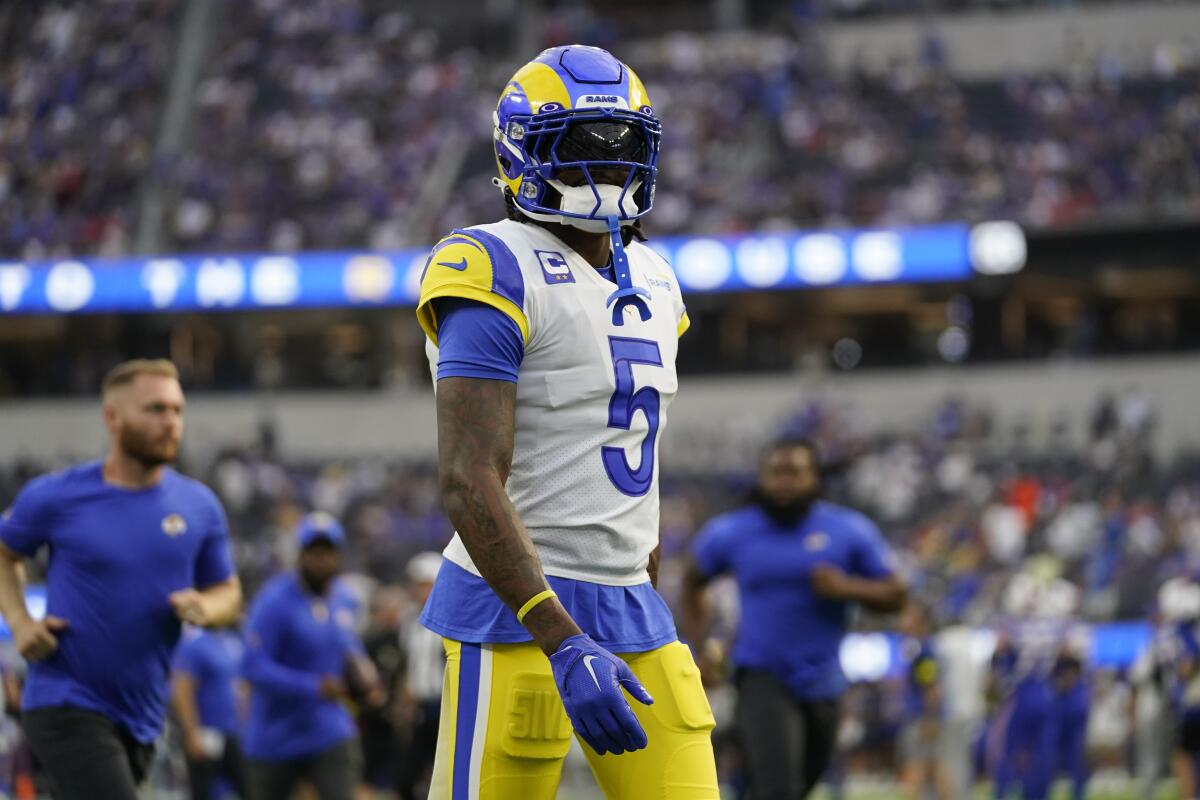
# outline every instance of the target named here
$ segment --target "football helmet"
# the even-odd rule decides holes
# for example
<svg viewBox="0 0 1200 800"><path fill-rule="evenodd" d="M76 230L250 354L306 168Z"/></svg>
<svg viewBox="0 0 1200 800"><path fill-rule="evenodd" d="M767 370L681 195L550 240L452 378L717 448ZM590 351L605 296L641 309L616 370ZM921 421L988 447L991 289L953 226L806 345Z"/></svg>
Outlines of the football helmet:
<svg viewBox="0 0 1200 800"><path fill-rule="evenodd" d="M495 149L499 174L497 185L510 195L518 211L532 219L565 224L593 232L608 232L608 218L615 217L621 226L629 225L652 209L662 130L640 78L626 65L601 48L578 45L549 48L516 72L502 93L493 116Z"/></svg>

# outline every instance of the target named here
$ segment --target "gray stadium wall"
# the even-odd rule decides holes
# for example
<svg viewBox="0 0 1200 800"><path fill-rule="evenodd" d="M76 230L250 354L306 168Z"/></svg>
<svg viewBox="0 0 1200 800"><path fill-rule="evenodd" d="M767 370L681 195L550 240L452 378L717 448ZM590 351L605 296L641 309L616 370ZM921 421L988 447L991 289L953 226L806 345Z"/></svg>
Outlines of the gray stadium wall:
<svg viewBox="0 0 1200 800"><path fill-rule="evenodd" d="M1036 442L1061 415L1068 419L1072 437L1081 442L1097 399L1105 392L1121 393L1135 386L1151 401L1158 421L1149 444L1162 456L1181 448L1200 446L1200 421L1194 399L1200 395L1200 355L996 366L759 377L683 378L662 445L665 467L681 471L713 464L735 466L750 463L759 447L801 403L816 398L852 412L867 429L907 429L927 421L940 400L954 395L991 410L1001 432L1020 422L1029 426ZM192 394L188 399L186 447L198 457L227 444L253 443L266 420L274 425L279 451L287 457L320 459L366 456L425 459L435 454L436 436L433 396L428 390L412 389L373 393ZM97 402L90 400L35 399L0 403L0 457L5 463L24 454L42 459L92 457L103 451L104 439Z"/></svg>

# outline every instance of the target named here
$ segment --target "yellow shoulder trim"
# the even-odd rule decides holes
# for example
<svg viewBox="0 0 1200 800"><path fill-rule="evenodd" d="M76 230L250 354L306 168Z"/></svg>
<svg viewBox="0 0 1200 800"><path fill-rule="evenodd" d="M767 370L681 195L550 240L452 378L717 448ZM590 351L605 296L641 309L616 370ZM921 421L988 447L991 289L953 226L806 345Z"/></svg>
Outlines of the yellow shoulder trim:
<svg viewBox="0 0 1200 800"><path fill-rule="evenodd" d="M454 297L477 301L495 308L504 313L513 320L521 334L526 345L529 341L529 331L528 322L523 310L507 299L493 293L489 290L482 290L472 286L457 284L446 284L433 291L427 296L423 294L422 304L416 312L422 328L431 341L437 346L437 325L431 301L440 297Z"/></svg>
<svg viewBox="0 0 1200 800"><path fill-rule="evenodd" d="M529 341L529 324L523 308L511 300L494 292L494 268L485 246L475 238L463 233L455 233L443 239L431 252L422 277L419 303L416 311L419 323L430 340L437 344L437 323L432 301L442 297L455 297L477 301L498 309L512 319L520 331L525 342Z"/></svg>
<svg viewBox="0 0 1200 800"><path fill-rule="evenodd" d="M677 327L677 336L680 337L690 328L690 319L685 309Z"/></svg>

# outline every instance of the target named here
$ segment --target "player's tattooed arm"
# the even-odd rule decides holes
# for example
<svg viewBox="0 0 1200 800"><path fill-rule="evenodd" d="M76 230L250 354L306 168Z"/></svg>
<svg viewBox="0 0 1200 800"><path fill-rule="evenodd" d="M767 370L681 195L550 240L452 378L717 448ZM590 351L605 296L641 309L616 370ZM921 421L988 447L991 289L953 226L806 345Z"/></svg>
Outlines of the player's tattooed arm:
<svg viewBox="0 0 1200 800"><path fill-rule="evenodd" d="M437 397L439 476L444 507L480 573L505 604L515 613L525 602L548 587L537 553L505 490L514 448L516 384L505 381L457 377L438 380ZM582 632L555 597L539 603L524 617L524 625L544 652L551 655L563 640Z"/></svg>

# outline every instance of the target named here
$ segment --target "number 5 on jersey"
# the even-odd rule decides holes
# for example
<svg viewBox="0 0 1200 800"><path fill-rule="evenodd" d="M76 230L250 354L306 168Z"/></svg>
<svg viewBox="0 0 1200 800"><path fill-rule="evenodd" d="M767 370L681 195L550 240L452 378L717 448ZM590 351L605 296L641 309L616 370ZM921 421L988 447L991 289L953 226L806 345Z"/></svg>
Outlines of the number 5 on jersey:
<svg viewBox="0 0 1200 800"><path fill-rule="evenodd" d="M646 494L652 484L654 465L654 447L659 426L660 396L658 391L652 387L635 388L633 365L640 364L658 367L663 366L658 344L650 340L620 337L609 337L616 387L609 404L608 427L629 431L636 411L642 410L647 418L648 430L641 444L641 459L637 469L631 467L625 450L620 447L602 446L602 459L608 477L621 492L630 496L638 497Z"/></svg>

